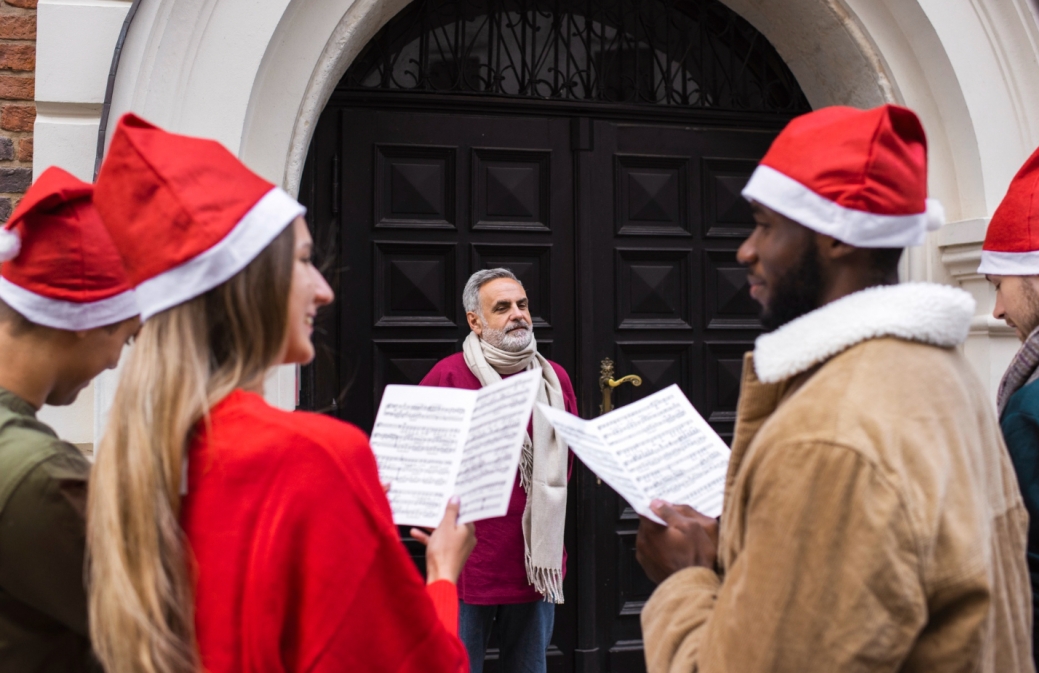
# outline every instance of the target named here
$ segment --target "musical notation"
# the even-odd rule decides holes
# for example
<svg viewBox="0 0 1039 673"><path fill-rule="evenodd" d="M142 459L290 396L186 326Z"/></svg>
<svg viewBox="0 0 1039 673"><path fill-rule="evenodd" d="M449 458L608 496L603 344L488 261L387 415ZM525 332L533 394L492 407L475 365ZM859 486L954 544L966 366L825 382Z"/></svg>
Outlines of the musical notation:
<svg viewBox="0 0 1039 673"><path fill-rule="evenodd" d="M437 526L451 495L458 494L462 500L459 521L463 523L504 515L507 511L524 438L542 373L537 370L513 376L499 383L475 391L444 388L393 385L386 388L370 440L382 480L391 484L389 499L397 525Z"/></svg>
<svg viewBox="0 0 1039 673"><path fill-rule="evenodd" d="M721 511L730 450L692 406L677 386L671 386L644 399L617 409L592 421L585 421L569 414L539 406L561 436L584 463L613 488L640 514L663 524L649 508L651 500L658 498L677 504L688 504L707 516L718 516Z"/></svg>

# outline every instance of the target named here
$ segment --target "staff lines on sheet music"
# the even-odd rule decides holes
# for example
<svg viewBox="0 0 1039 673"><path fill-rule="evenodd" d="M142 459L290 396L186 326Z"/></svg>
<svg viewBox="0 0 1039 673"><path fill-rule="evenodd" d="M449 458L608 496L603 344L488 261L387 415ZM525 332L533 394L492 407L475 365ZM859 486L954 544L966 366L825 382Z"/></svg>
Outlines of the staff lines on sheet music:
<svg viewBox="0 0 1039 673"><path fill-rule="evenodd" d="M462 522L503 515L507 510L522 440L540 380L540 372L526 372L476 391L448 388L428 388L392 385L386 388L371 438L382 480L391 482L390 500L395 522L401 525L436 525L451 494L467 494L460 518Z"/></svg>

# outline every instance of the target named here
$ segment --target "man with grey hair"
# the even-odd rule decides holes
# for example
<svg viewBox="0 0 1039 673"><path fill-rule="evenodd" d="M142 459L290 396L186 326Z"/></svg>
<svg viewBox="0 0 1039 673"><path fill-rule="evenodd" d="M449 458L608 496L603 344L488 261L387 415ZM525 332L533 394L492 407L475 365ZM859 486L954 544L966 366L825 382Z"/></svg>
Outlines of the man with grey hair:
<svg viewBox="0 0 1039 673"><path fill-rule="evenodd" d="M460 636L468 651L472 673L482 673L486 647L492 623L497 622L503 671L546 672L546 652L553 630L555 604L562 603L566 556L563 542L567 487L571 463L568 448L540 413L535 412L528 430L508 512L502 517L475 522L478 543L459 578ZM462 294L470 332L463 345L463 351L438 362L420 384L476 390L519 372L536 369L542 371L542 385L537 397L540 402L577 414L576 398L568 375L562 367L538 354L526 292L516 276L506 268L479 270L470 277Z"/></svg>

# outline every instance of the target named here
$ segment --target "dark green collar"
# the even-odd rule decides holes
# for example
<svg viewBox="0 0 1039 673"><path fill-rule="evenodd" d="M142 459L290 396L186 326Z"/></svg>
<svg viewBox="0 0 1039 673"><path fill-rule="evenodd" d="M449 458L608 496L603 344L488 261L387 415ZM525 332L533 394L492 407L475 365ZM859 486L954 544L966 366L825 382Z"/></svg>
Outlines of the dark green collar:
<svg viewBox="0 0 1039 673"><path fill-rule="evenodd" d="M0 387L0 406L8 409L17 414L36 418L36 409L28 402L14 393Z"/></svg>

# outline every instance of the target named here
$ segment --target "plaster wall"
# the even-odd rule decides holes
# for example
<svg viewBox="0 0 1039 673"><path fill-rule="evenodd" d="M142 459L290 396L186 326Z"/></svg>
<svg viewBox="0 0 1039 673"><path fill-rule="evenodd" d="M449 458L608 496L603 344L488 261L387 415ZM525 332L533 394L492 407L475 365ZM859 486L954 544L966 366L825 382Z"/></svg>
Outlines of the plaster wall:
<svg viewBox="0 0 1039 673"><path fill-rule="evenodd" d="M813 106L840 104L867 107L891 100L918 110L930 138L930 191L945 204L949 224L905 257L903 278L956 283L972 292L980 304L965 351L992 393L1016 345L1011 332L987 316L994 300L990 288L974 271L986 223L1017 168L1039 141L1039 26L1030 0L722 0L766 35L790 66ZM142 3L127 36L114 88L110 124L128 109L172 130L217 138L263 176L295 193L315 124L336 82L365 43L408 0L153 0ZM41 0L36 172L55 162L82 176L93 167L96 133L112 49L129 3L124 0ZM82 430L82 409L92 404L95 436L110 398L111 378L102 378L78 406L63 412L68 424ZM273 376L268 396L287 408L295 402L295 373L290 367Z"/></svg>

